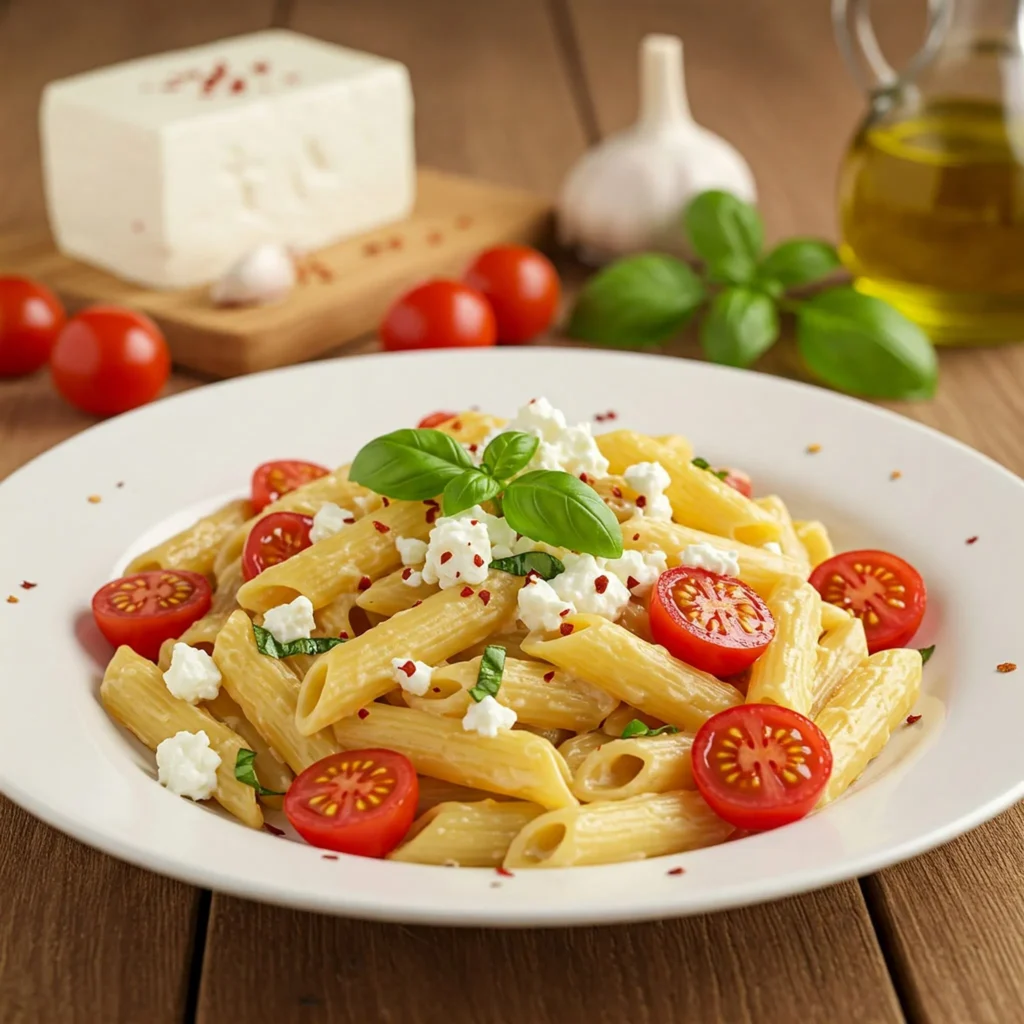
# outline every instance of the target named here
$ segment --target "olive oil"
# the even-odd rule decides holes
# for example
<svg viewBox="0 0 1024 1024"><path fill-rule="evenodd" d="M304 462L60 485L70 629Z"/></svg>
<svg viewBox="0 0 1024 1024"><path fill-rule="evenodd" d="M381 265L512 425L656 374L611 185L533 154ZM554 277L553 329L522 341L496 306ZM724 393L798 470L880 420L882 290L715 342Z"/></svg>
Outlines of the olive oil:
<svg viewBox="0 0 1024 1024"><path fill-rule="evenodd" d="M1024 126L998 104L967 100L931 102L914 116L894 123L868 123L857 135L846 158L840 180L841 255L862 291L884 298L920 324L938 344L978 344L1024 339Z"/></svg>

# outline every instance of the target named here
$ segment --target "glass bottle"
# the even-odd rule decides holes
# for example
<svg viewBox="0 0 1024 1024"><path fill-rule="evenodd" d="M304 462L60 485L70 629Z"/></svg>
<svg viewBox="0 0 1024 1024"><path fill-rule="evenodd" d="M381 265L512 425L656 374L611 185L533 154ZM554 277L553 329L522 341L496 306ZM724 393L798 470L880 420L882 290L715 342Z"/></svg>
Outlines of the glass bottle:
<svg viewBox="0 0 1024 1024"><path fill-rule="evenodd" d="M924 46L903 73L897 73L885 62L873 33L866 0L833 0L833 19L841 50L869 93L869 109L846 154L840 178L841 255L861 290L889 301L922 326L937 343L966 345L1024 340L1024 60L1022 56L1022 0L929 0L929 22Z"/></svg>

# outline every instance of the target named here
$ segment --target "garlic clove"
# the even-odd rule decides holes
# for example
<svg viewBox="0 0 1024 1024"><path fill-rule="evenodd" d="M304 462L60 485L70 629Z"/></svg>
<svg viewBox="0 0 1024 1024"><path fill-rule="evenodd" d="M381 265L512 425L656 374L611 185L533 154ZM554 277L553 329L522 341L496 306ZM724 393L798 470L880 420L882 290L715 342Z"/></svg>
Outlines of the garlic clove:
<svg viewBox="0 0 1024 1024"><path fill-rule="evenodd" d="M292 291L296 283L295 260L286 248L276 243L264 243L242 257L217 281L210 288L210 298L215 306L263 305L281 301Z"/></svg>
<svg viewBox="0 0 1024 1024"><path fill-rule="evenodd" d="M659 249L690 255L679 223L683 210L693 196L708 189L724 189L752 202L757 198L752 173L740 154L726 141L693 121L685 92L681 42L676 36L646 36L641 45L641 110L635 125L608 138L585 154L568 175L559 200L559 236L564 245L577 248L582 259L597 264L630 252Z"/></svg>

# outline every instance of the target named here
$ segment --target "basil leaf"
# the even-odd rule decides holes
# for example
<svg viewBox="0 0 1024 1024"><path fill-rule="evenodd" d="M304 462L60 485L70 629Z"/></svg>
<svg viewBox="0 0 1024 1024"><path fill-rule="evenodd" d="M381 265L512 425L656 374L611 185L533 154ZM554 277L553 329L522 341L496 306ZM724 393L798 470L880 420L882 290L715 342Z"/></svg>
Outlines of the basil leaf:
<svg viewBox="0 0 1024 1024"><path fill-rule="evenodd" d="M706 297L704 286L691 268L681 260L661 254L643 254L619 260L600 271L585 284L576 301L565 331L570 338L617 346L652 346L667 341L679 332Z"/></svg>
<svg viewBox="0 0 1024 1024"><path fill-rule="evenodd" d="M558 558L546 552L536 551L519 554L506 558L492 560L489 564L489 569L501 571L520 577L535 573L545 580L549 580L565 572L565 566Z"/></svg>
<svg viewBox="0 0 1024 1024"><path fill-rule="evenodd" d="M504 493L504 510L506 521L516 532L549 544L601 557L616 558L622 555L622 536L618 521L596 492L573 475L560 471L536 470L519 477L509 483Z"/></svg>
<svg viewBox="0 0 1024 1024"><path fill-rule="evenodd" d="M316 655L324 653L345 641L340 638L334 637L299 639L286 643L278 642L270 631L253 623L253 629L257 648L261 654L279 659L296 655Z"/></svg>
<svg viewBox="0 0 1024 1024"><path fill-rule="evenodd" d="M919 652L922 658L922 665L927 664L934 653L937 645L932 645L928 647L919 649Z"/></svg>
<svg viewBox="0 0 1024 1024"><path fill-rule="evenodd" d="M502 482L478 469L470 469L449 481L445 487L442 496L443 512L445 516L451 516L495 497L502 490Z"/></svg>
<svg viewBox="0 0 1024 1024"><path fill-rule="evenodd" d="M779 336L779 320L775 302L767 295L747 287L729 287L716 296L701 326L701 343L705 354L712 362L739 367L749 366L768 350Z"/></svg>
<svg viewBox="0 0 1024 1024"><path fill-rule="evenodd" d="M504 481L509 479L528 465L539 445L539 439L532 435L517 431L508 431L497 435L486 447L482 460L485 469L498 479Z"/></svg>
<svg viewBox="0 0 1024 1024"><path fill-rule="evenodd" d="M242 748L237 753L234 771L236 780L255 789L258 796L273 796L284 795L283 791L276 791L265 788L259 782L255 771L254 762L257 755L253 750Z"/></svg>
<svg viewBox="0 0 1024 1024"><path fill-rule="evenodd" d="M712 473L723 481L728 475L728 470L722 469L718 470L714 469L708 461L701 457L694 457L690 462L698 468L703 469Z"/></svg>
<svg viewBox="0 0 1024 1024"><path fill-rule="evenodd" d="M936 388L938 367L935 351L924 332L890 305L879 299L842 287L819 293L800 305L797 312L797 345L808 367L825 382L837 388L868 397L895 399L918 399L932 397Z"/></svg>
<svg viewBox="0 0 1024 1024"><path fill-rule="evenodd" d="M433 498L442 491L449 480L474 467L471 458L459 443L441 431L426 429L401 429L374 439L361 449L352 464L349 474L350 480L394 499L414 501Z"/></svg>
<svg viewBox="0 0 1024 1024"><path fill-rule="evenodd" d="M783 290L808 284L826 277L840 267L840 261L835 247L826 242L813 239L793 239L779 245L766 256L758 268L758 278L767 284L774 283L780 286Z"/></svg>
<svg viewBox="0 0 1024 1024"><path fill-rule="evenodd" d="M488 645L484 650L479 667L476 685L468 691L474 701L479 702L483 700L488 696L496 697L500 688L506 657L506 649L498 645Z"/></svg>
<svg viewBox="0 0 1024 1024"><path fill-rule="evenodd" d="M638 719L633 719L627 724L620 737L624 739L638 737L657 736L661 735L678 733L678 728L672 725L664 725L655 729L651 729L642 721Z"/></svg>
<svg viewBox="0 0 1024 1024"><path fill-rule="evenodd" d="M763 245L763 224L756 207L727 192L714 190L701 193L691 201L684 213L684 226L693 249L704 262L714 279L730 283L745 284L753 280Z"/></svg>

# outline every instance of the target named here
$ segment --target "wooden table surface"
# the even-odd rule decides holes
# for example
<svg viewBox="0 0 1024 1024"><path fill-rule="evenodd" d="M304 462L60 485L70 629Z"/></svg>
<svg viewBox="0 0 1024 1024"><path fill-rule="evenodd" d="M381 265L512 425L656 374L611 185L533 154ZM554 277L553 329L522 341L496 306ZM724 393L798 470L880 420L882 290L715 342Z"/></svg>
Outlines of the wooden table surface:
<svg viewBox="0 0 1024 1024"><path fill-rule="evenodd" d="M705 917L631 927L515 932L413 928L330 919L213 895L127 866L50 830L0 797L0 1022L103 1024L386 1022L390 1024L577 1024L798 1021L1000 1023L1024 1020L1024 879L1019 868L1024 816L1019 807L938 851L867 878L778 903ZM823 0L264 0L0 0L0 228L43 217L35 118L40 88L49 79L131 57L277 24L398 58L411 69L417 100L421 162L553 194L573 158L600 136L625 124L635 109L635 45L646 31L678 32L685 40L691 103L697 117L736 143L753 165L770 236L835 233L833 186L839 157L864 104L839 63ZM898 408L1024 473L1024 347L943 353L941 391L932 403ZM44 376L0 384L0 478L90 422L57 400ZM912 52L919 23L918 3L886 4L887 36L899 54ZM171 391L203 382L180 374ZM783 349L769 368L791 370ZM692 338L676 347L692 355Z"/></svg>

